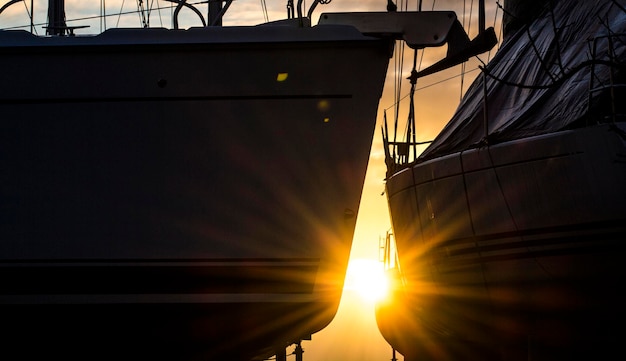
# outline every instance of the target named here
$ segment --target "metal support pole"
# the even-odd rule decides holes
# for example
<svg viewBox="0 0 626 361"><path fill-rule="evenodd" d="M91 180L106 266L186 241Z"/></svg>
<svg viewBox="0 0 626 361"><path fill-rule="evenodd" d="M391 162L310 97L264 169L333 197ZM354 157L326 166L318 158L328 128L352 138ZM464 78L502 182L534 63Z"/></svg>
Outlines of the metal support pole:
<svg viewBox="0 0 626 361"><path fill-rule="evenodd" d="M303 361L303 355L304 351L302 347L300 342L298 342L294 351L296 361Z"/></svg>
<svg viewBox="0 0 626 361"><path fill-rule="evenodd" d="M222 0L209 0L208 7L208 24L216 26L221 26L222 24L222 19L220 18L222 9Z"/></svg>

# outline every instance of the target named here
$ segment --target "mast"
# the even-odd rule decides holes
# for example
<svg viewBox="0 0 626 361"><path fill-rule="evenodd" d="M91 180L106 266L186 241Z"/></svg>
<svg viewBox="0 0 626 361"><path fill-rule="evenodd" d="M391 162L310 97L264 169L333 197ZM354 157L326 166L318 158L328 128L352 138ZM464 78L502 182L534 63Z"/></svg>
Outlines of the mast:
<svg viewBox="0 0 626 361"><path fill-rule="evenodd" d="M48 24L46 30L47 35L52 35L61 36L65 35L65 31L67 27L65 21L64 0L48 0Z"/></svg>
<svg viewBox="0 0 626 361"><path fill-rule="evenodd" d="M222 0L209 0L208 5L208 24L214 25L217 26L221 26L222 24L221 14L222 10Z"/></svg>

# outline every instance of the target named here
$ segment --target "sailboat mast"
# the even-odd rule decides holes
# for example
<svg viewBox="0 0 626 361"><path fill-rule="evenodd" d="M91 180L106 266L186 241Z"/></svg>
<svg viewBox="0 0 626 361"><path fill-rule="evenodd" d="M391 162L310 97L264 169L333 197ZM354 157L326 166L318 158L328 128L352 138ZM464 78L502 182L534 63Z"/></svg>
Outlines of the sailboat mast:
<svg viewBox="0 0 626 361"><path fill-rule="evenodd" d="M65 34L66 25L65 21L64 0L49 0L48 5L48 16L47 35L59 35L61 36Z"/></svg>
<svg viewBox="0 0 626 361"><path fill-rule="evenodd" d="M223 0L209 0L208 5L208 24L219 26L223 25L222 24L221 14L223 6L222 4Z"/></svg>

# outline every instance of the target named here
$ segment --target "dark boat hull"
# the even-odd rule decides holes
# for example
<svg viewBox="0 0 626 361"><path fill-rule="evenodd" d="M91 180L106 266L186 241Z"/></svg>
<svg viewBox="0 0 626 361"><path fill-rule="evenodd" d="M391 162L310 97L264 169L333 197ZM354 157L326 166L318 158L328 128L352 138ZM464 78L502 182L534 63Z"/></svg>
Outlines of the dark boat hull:
<svg viewBox="0 0 626 361"><path fill-rule="evenodd" d="M389 41L366 37L349 26L305 28L273 26L173 31L158 29L114 30L95 37L36 38L24 32L0 32L2 83L11 85L0 90L1 215L0 230L0 313L7 355L16 350L30 357L55 354L69 359L102 355L140 355L144 358L263 358L322 329L331 321L339 303L389 54ZM26 71L9 71L17 64Z"/></svg>
<svg viewBox="0 0 626 361"><path fill-rule="evenodd" d="M398 287L392 299L379 305L377 312L379 326L386 339L410 360L509 359L556 360L601 358L618 352L624 333L616 326L624 322L623 304L626 299L619 286L626 275L622 264L626 224L626 196L623 185L626 181L624 125L603 125L533 137L453 154L415 165L390 177L387 182L387 190L404 285Z"/></svg>

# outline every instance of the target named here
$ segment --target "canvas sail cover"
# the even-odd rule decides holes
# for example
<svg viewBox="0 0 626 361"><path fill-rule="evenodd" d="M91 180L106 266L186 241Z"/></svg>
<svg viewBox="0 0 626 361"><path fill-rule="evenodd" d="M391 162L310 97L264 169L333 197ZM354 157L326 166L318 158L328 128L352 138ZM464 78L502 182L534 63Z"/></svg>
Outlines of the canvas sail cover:
<svg viewBox="0 0 626 361"><path fill-rule="evenodd" d="M468 90L454 116L420 157L418 162L487 144L493 144L602 122L615 121L614 117L609 118L611 103L607 99L611 92L607 85L620 82L626 76L626 0L561 0L546 3L538 17L509 36L486 68L486 77L480 75ZM484 105L485 93L487 101L487 121L484 116ZM590 93L590 87L604 89ZM486 88L482 83L486 78Z"/></svg>

